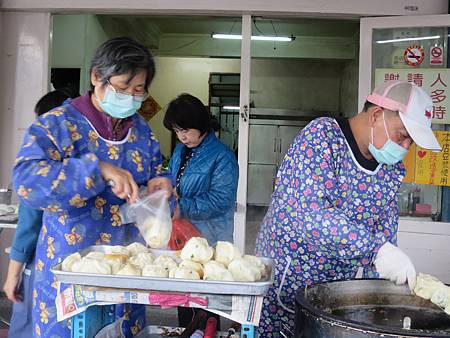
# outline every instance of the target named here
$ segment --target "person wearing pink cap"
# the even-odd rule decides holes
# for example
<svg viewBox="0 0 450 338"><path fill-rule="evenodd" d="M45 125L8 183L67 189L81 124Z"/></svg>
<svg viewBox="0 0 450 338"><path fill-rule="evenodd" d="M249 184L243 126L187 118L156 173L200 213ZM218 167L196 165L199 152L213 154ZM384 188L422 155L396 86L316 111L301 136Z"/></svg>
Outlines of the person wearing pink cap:
<svg viewBox="0 0 450 338"><path fill-rule="evenodd" d="M271 203L261 225L256 244L256 255L275 258L275 273L274 284L265 298L260 323L260 334L265 337L277 337L290 334L294 329L295 294L299 288L327 281L353 279L360 267L365 278L386 278L398 284L408 283L410 289L414 287L416 276L415 268L408 256L397 246L398 211L397 194L406 173L402 160L413 142L422 147L434 151L441 151L440 146L431 129L432 100L420 87L408 82L390 81L377 86L368 97L363 109L358 115L349 119L336 119L324 117L313 120L300 132L291 145L278 172Z"/></svg>

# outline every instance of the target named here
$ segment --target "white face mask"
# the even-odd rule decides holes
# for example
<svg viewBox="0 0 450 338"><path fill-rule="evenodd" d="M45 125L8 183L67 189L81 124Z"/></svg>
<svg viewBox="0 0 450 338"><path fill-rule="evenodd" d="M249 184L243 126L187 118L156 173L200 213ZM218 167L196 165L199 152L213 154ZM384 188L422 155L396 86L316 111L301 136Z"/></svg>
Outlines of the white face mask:
<svg viewBox="0 0 450 338"><path fill-rule="evenodd" d="M373 126L371 129L371 143L369 143L368 149L377 162L389 165L393 165L403 160L407 153L408 153L408 149L406 149L391 140L389 136L386 124L383 110L383 118L384 128L388 139L381 149L377 149L373 144Z"/></svg>
<svg viewBox="0 0 450 338"><path fill-rule="evenodd" d="M106 89L105 94L103 100L100 100L96 97L99 104L102 109L113 118L123 119L131 116L135 114L137 110L141 107L142 101L138 101L134 99L132 95L121 95L113 90L111 90L109 86L113 87L109 84Z"/></svg>

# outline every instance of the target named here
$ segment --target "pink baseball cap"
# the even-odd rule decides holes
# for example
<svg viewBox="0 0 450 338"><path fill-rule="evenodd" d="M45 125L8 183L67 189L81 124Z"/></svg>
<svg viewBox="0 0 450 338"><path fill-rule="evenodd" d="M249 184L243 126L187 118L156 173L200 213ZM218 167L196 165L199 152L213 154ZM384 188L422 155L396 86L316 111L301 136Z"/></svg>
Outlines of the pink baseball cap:
<svg viewBox="0 0 450 338"><path fill-rule="evenodd" d="M431 98L423 89L412 83L404 81L387 81L378 86L368 95L366 100L378 106L394 111L398 111L401 119L406 129L413 140L417 145L423 148L434 151L441 151L442 149L431 128L432 115L433 107Z"/></svg>

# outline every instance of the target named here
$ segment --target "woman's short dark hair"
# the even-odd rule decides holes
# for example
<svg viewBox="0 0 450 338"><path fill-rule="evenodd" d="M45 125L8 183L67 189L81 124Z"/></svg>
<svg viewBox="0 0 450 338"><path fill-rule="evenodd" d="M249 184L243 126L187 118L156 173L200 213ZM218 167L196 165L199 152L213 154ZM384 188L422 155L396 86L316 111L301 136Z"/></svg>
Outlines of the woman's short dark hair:
<svg viewBox="0 0 450 338"><path fill-rule="evenodd" d="M69 96L62 92L58 90L54 90L46 94L42 97L39 100L36 104L34 109L35 115L39 116L49 111L54 108L61 106L64 102L65 100L69 98Z"/></svg>
<svg viewBox="0 0 450 338"><path fill-rule="evenodd" d="M200 131L201 135L210 131L211 127L211 120L209 112L199 99L189 94L182 94L170 102L166 111L163 122L165 127L170 130L174 128L191 129L196 129Z"/></svg>
<svg viewBox="0 0 450 338"><path fill-rule="evenodd" d="M108 40L98 47L91 62L90 71L91 73L94 69L104 85L106 85L109 79L114 76L126 74L130 74L128 82L132 80L139 70L145 70L147 74L145 85L147 90L155 74L155 65L153 56L149 50L142 44L128 37L121 37Z"/></svg>

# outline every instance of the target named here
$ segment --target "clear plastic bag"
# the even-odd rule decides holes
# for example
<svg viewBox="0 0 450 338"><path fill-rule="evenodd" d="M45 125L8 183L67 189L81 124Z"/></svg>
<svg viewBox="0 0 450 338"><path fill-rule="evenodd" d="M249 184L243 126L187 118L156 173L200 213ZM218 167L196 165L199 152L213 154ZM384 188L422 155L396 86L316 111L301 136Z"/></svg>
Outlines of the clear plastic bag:
<svg viewBox="0 0 450 338"><path fill-rule="evenodd" d="M119 214L121 219L121 224L125 224L136 223L136 216L135 207L129 203L125 203L120 206L119 210ZM138 202L139 202L148 195L147 188L147 186L141 186L139 190L137 203Z"/></svg>
<svg viewBox="0 0 450 338"><path fill-rule="evenodd" d="M141 198L135 203L127 207L124 217L130 219L134 214L136 224L146 243L152 248L159 249L166 248L170 238L172 230L172 224L169 204L166 196L166 192L162 190L158 190L151 194Z"/></svg>

